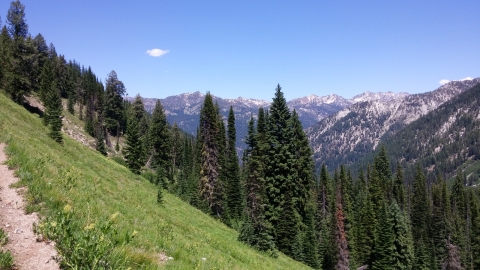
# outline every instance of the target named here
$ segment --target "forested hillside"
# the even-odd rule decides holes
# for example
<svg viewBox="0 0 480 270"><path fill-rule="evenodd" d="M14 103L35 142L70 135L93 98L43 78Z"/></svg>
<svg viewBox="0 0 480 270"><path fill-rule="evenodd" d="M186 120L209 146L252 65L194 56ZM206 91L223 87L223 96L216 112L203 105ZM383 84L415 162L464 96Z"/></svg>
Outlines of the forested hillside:
<svg viewBox="0 0 480 270"><path fill-rule="evenodd" d="M471 185L478 182L480 172L476 165L480 159L480 84L477 85L443 104L438 108L421 117L393 135L380 142L385 145L391 161L397 160L401 162L402 166L410 168L405 173L413 180L415 164L419 164L427 170L427 179L431 182L439 175L448 178L454 177L458 169L469 171L465 176L466 184ZM366 167L367 162L371 162L372 158L367 158L355 164L355 168Z"/></svg>
<svg viewBox="0 0 480 270"><path fill-rule="evenodd" d="M8 144L9 167L15 170L21 181L18 186L26 186L27 212L39 211L43 220L33 227L41 240L55 240L59 264L65 269L300 269L309 267L323 269L480 269L480 201L478 188L465 186L463 173L457 169L451 188L442 174L430 176L432 172L449 170L448 177L462 161L478 159L478 85L452 101L439 106L477 83L479 79L450 83L431 93L408 96L402 99L359 103L325 120L309 131L315 155L297 111L290 110L278 83L269 109L259 106L257 114L250 116L241 163L237 153L237 120L232 105L225 120L218 104L209 92L202 98L195 137L184 132L176 125L168 124L164 106L156 99L152 112L148 113L140 94L130 102L123 100L127 89L114 70L103 83L93 71L72 60L67 62L40 34L32 38L28 31L24 6L17 0L10 4L6 22L0 35L0 141ZM78 123L95 142L95 151L68 137L67 123ZM347 167L362 156L373 153L376 147L376 154L356 175ZM404 176L412 170L404 164L416 167L411 179ZM397 139L380 144L381 139L396 135ZM315 174L315 162L320 165L319 175ZM324 142L335 142L330 147Z"/></svg>
<svg viewBox="0 0 480 270"><path fill-rule="evenodd" d="M358 161L378 148L381 141L391 136L412 122L431 111L452 98L479 83L480 79L476 79L450 82L433 91L420 94L411 95L398 99L383 101L379 100L357 103L321 121L307 130L309 140L314 150L314 156L317 168L324 162L330 170L337 168L342 164L350 165Z"/></svg>

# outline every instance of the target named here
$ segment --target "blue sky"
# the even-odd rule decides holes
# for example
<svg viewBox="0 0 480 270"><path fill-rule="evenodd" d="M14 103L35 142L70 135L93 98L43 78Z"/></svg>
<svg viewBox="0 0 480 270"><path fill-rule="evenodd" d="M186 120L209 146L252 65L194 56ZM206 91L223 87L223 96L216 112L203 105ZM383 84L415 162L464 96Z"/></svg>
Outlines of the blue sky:
<svg viewBox="0 0 480 270"><path fill-rule="evenodd" d="M277 83L281 85L287 100L312 94L322 96L334 93L348 98L366 91L385 91L417 93L433 90L440 86L440 81L480 76L480 1L254 1L103 1L23 0L30 33L34 36L39 33L56 46L57 52L90 67L103 80L112 69L125 84L130 97L139 93L145 97L165 97L187 92L208 92L224 98L244 97L271 100ZM0 15L4 24L10 1L2 0L0 4ZM146 50L159 49L166 53L159 57L150 56Z"/></svg>

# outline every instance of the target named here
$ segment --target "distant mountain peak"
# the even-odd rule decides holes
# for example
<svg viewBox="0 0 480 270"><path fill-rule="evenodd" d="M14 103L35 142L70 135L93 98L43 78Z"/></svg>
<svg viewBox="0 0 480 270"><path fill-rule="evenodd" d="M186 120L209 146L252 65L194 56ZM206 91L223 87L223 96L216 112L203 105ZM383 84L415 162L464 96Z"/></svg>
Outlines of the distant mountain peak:
<svg viewBox="0 0 480 270"><path fill-rule="evenodd" d="M409 95L410 94L405 92L395 93L391 91L385 92L373 92L367 91L363 93L355 96L351 99L352 103L356 103L360 102L377 100L384 101L390 101L392 100L404 98L404 97Z"/></svg>

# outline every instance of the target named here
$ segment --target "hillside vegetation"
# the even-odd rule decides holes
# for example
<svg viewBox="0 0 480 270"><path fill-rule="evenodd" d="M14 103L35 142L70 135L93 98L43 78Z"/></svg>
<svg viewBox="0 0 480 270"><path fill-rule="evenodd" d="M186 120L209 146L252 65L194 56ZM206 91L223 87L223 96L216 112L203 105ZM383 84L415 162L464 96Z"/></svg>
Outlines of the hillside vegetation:
<svg viewBox="0 0 480 270"><path fill-rule="evenodd" d="M344 164L348 166L359 163L364 157L369 156L369 162L373 157L375 152L384 141L420 118L449 100L480 83L480 78L470 80L454 81L444 85L433 91L419 94L410 95L403 98L385 101L380 100L357 103L333 115L322 120L316 125L308 129L307 134L314 151L314 157L318 169L323 161L329 170L333 170ZM366 164L362 163L365 169Z"/></svg>
<svg viewBox="0 0 480 270"><path fill-rule="evenodd" d="M192 207L173 195L164 194L164 202L162 206L156 202L157 187L138 175L133 174L124 167L96 152L65 136L63 146L57 143L47 136L48 130L37 115L30 113L0 93L0 141L7 143L8 165L15 170L21 180L20 185L28 187L27 199L28 203L27 211L40 211L42 217L52 220L69 204L73 209L73 221L72 228L79 234L93 224L100 224L117 212L116 225L119 233L112 238L124 239L126 235L130 236L135 235L131 241L117 247L111 257L114 262L137 269L155 269L159 268L174 269L303 269L307 267L282 255L275 259L256 251L237 241L238 233L211 217Z"/></svg>
<svg viewBox="0 0 480 270"><path fill-rule="evenodd" d="M480 155L480 84L478 84L453 98L400 130L395 134L382 140L381 144L385 145L391 162L400 161L406 169L405 174L406 179L412 182L415 174L415 165L419 163L422 168L426 168L426 175L430 183L440 174L447 179L454 178L458 169L465 173L465 184L473 185L478 181L480 173L479 165ZM373 161L373 153L362 159L352 166L354 171L366 166Z"/></svg>

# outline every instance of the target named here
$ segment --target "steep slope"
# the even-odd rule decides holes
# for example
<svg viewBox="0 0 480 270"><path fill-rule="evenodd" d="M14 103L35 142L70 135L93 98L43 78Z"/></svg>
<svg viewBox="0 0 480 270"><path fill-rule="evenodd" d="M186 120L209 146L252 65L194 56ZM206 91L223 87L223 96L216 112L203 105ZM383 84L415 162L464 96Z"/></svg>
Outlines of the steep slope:
<svg viewBox="0 0 480 270"><path fill-rule="evenodd" d="M28 113L25 109L15 104L0 93L0 142L7 143L8 167L16 169L16 173L21 180L20 184L28 187L27 200L27 211L40 211L42 217L52 218L65 211L64 206L68 204L73 207L76 234L92 229L103 220L111 220L111 215L117 212L116 222L118 230L117 237L123 239L128 232L137 231L137 236L127 244L115 250L120 262L124 256L127 260L127 265L133 269L156 269L160 268L177 269L256 269L307 269L307 267L282 255L277 259L270 258L265 254L257 252L236 240L238 234L221 223L169 194L164 194L165 203L159 206L156 201L157 188L142 177L132 174L124 167L66 136L63 147L56 143L47 136L48 131L37 115Z"/></svg>
<svg viewBox="0 0 480 270"><path fill-rule="evenodd" d="M469 171L466 178L470 184L478 181L480 169L468 170L471 165L475 167L480 160L480 84L477 85L453 98L429 113L413 122L390 137L383 141L392 160L399 160L408 168L411 175L413 175L414 165L419 162L423 168L427 168L427 175L431 180L440 174L447 179L454 176L458 168Z"/></svg>
<svg viewBox="0 0 480 270"><path fill-rule="evenodd" d="M287 104L290 110L296 110L298 114L304 128L307 128L315 124L322 119L339 111L344 108L349 106L354 103L350 100L349 100L337 95L334 94L326 96L321 97L314 95L309 96L291 100Z"/></svg>
<svg viewBox="0 0 480 270"><path fill-rule="evenodd" d="M317 166L323 162L330 168L335 168L342 164L352 164L368 154L373 152L382 138L386 138L420 117L431 111L450 99L477 84L480 79L454 81L446 84L434 91L421 94L409 95L403 98L384 101L380 100L357 103L323 120L306 131L314 151L314 155Z"/></svg>

